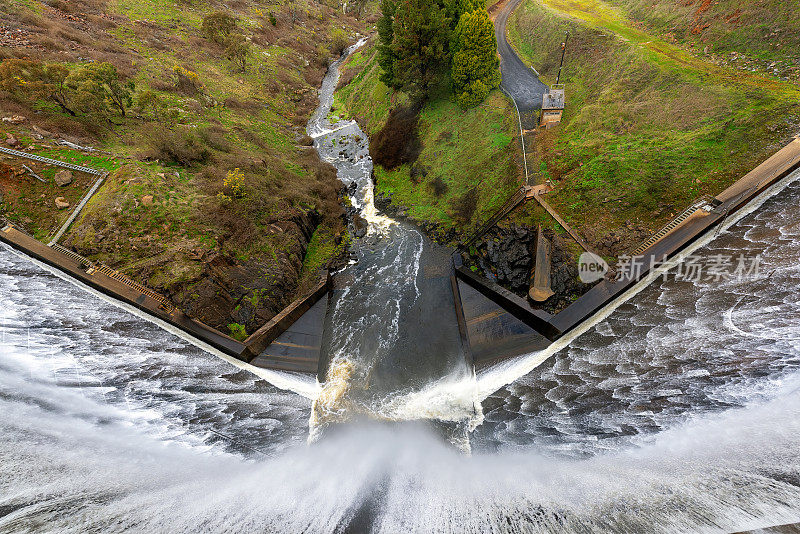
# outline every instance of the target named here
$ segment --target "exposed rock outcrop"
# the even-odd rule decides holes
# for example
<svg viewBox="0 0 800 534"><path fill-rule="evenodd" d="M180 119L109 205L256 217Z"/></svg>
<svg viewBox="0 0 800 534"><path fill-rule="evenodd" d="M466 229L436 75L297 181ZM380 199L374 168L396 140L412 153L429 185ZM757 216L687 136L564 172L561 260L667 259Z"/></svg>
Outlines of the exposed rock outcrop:
<svg viewBox="0 0 800 534"><path fill-rule="evenodd" d="M466 262L482 275L510 290L519 296L527 298L531 273L534 266L537 229L522 226L513 225L509 227L497 227L489 231L471 250ZM544 303L531 304L554 314L566 307L577 297L589 289L592 285L582 284L578 278L577 255L562 238L548 229L544 231L546 237L551 240L551 288L555 294Z"/></svg>
<svg viewBox="0 0 800 534"><path fill-rule="evenodd" d="M54 177L54 181L58 186L63 187L70 185L73 181L74 177L72 171L65 169L57 171Z"/></svg>

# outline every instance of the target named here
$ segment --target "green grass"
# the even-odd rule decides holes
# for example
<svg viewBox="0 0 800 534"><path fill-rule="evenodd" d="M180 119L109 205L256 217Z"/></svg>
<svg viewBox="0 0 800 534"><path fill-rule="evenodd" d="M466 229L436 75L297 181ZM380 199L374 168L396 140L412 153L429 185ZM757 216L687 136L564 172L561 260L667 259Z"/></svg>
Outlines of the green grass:
<svg viewBox="0 0 800 534"><path fill-rule="evenodd" d="M199 29L202 21L203 14L211 10L206 1L196 1L189 3L178 0L111 0L108 5L112 11L125 15L132 20L143 20L155 22L161 24L180 24Z"/></svg>
<svg viewBox="0 0 800 534"><path fill-rule="evenodd" d="M344 67L343 76L347 77L347 71L352 68L358 72L351 82L337 90L334 101L334 110L347 116L357 118L367 134L372 135L382 128L391 108L396 105L401 105L407 103L406 95L394 92L379 80L381 70L376 60L375 42L371 41L350 57Z"/></svg>
<svg viewBox="0 0 800 534"><path fill-rule="evenodd" d="M443 229L454 229L463 233L484 219L507 199L520 185L519 170L514 162L519 148L516 138L517 126L513 106L500 91L494 91L482 105L464 111L447 95L426 103L419 118L419 133L422 144L421 155L413 166L417 175L412 179L412 166L405 165L391 171L376 165L376 193L391 196L394 205L406 207L411 218L424 223L433 223ZM354 56L354 62L362 66L350 84L336 92L336 114L357 118L369 135L373 135L383 126L391 107L408 102L405 95L393 92L379 81L380 69L374 56L374 44L369 44ZM462 221L455 206L470 189L477 190L478 198L477 209L470 220ZM434 185L437 181L444 184L444 191L437 196Z"/></svg>
<svg viewBox="0 0 800 534"><path fill-rule="evenodd" d="M701 194L716 194L769 156L792 133L787 121L797 120L800 91L790 83L752 73L742 73L709 61L676 44L646 32L620 9L598 0L527 0L512 19L510 37L516 49L550 81L554 80L560 57L559 46L567 30L571 35L563 77L567 92L567 108L561 126L538 136L532 162L543 177L553 179L558 184L550 200L568 221L597 235L634 221L654 229Z"/></svg>
<svg viewBox="0 0 800 534"><path fill-rule="evenodd" d="M124 160L113 156L103 156L87 154L66 148L49 148L36 151L36 155L72 164L109 172L117 169L125 164Z"/></svg>
<svg viewBox="0 0 800 534"><path fill-rule="evenodd" d="M337 257L345 251L349 245L349 237L340 240L338 245L336 237L328 230L324 228L319 228L313 235L306 252L303 262L303 266L300 277L298 295L303 295L312 289L319 281L331 258Z"/></svg>
<svg viewBox="0 0 800 534"><path fill-rule="evenodd" d="M707 46L710 53L725 54L732 52L744 54L763 61L765 66L775 60L783 65L777 65L779 73L790 74L791 64L795 74L800 73L800 67L796 63L800 56L800 12L796 3L779 0L765 0L744 2L740 0L716 0L708 5L701 3L675 2L671 0L610 0L624 10L629 18L644 22L651 32L663 36L669 36L704 53Z"/></svg>

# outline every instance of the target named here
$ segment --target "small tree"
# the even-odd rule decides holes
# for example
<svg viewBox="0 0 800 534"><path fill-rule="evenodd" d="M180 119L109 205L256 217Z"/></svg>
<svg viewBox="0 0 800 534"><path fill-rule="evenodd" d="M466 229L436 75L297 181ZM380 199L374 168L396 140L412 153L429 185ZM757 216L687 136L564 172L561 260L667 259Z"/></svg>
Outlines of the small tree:
<svg viewBox="0 0 800 534"><path fill-rule="evenodd" d="M235 32L237 25L237 19L227 13L221 12L215 12L204 17L202 21L201 30L202 34L207 38L219 44L224 44L227 40L231 33Z"/></svg>
<svg viewBox="0 0 800 534"><path fill-rule="evenodd" d="M160 120L164 106L163 99L158 94L152 90L149 89L141 92L137 95L137 103L143 114L149 111L156 120Z"/></svg>
<svg viewBox="0 0 800 534"><path fill-rule="evenodd" d="M494 28L493 24L484 8L462 15L454 32L451 46L453 53L451 75L455 92L460 105L465 108L472 107L481 103L488 95L491 90L498 87L501 81Z"/></svg>
<svg viewBox="0 0 800 534"><path fill-rule="evenodd" d="M38 61L14 59L6 59L0 63L0 88L6 92L17 101L30 104L40 99L46 99L55 103L65 112L73 116L77 115L70 102L72 95L65 83L70 71L64 66L57 64L44 64Z"/></svg>
<svg viewBox="0 0 800 534"><path fill-rule="evenodd" d="M121 116L125 118L127 108L133 104L132 93L135 88L133 81L122 82L116 69L112 64L105 62L103 63L93 63L79 68L71 72L64 84L75 92L75 100L80 103L80 107L82 111L104 113L110 110L118 111Z"/></svg>
<svg viewBox="0 0 800 534"><path fill-rule="evenodd" d="M75 112L67 105L70 100L69 90L66 85L66 80L69 74L69 69L62 65L50 63L43 66L41 81L43 84L44 91L49 97L54 102L65 112L75 117Z"/></svg>
<svg viewBox="0 0 800 534"><path fill-rule="evenodd" d="M230 35L227 42L226 55L242 72L245 72L252 52L252 48L251 44L243 35L236 33Z"/></svg>
<svg viewBox="0 0 800 534"><path fill-rule="evenodd" d="M381 5L381 17L378 21L377 28L379 36L378 53L378 62L381 67L382 71L380 75L380 80L386 85L391 88L397 88L397 82L394 75L394 64L396 57L393 49L394 33L393 26L395 13L397 9L397 4L396 0L382 0Z"/></svg>

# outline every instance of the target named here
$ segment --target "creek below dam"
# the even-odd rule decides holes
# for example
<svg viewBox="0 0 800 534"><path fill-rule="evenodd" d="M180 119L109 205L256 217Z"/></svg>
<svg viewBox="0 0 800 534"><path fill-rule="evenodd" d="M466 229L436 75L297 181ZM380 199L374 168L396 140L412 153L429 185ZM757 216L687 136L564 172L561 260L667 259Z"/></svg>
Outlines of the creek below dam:
<svg viewBox="0 0 800 534"><path fill-rule="evenodd" d="M366 138L354 123L326 123L338 64L334 65L322 89L320 109L308 127L322 156L335 164L344 183L357 183L353 201L369 224L367 235L353 244L357 261L339 272L329 314L333 379L318 392L304 381L292 392L235 367L0 245L0 532L321 532L727 532L800 521L800 218L800 172L775 196L694 253L704 259L723 254L762 256L761 276L749 281L678 281L669 276L650 285L533 370L511 378L496 378L509 369L487 369L475 378L459 353L455 318L442 313L442 267L450 256L410 225L386 218L374 209ZM414 420L450 422L448 439L429 425L397 422ZM307 443L319 428L344 421L335 432Z"/></svg>

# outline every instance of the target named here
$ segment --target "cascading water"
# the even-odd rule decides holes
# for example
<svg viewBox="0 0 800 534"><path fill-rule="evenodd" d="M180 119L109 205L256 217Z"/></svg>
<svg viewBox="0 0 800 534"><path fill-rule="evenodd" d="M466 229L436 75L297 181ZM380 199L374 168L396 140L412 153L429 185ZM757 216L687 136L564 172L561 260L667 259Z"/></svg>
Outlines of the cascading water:
<svg viewBox="0 0 800 534"><path fill-rule="evenodd" d="M370 235L355 246L360 261L338 275L347 280L336 296L334 315L344 325L329 343L337 360L351 362L340 387L364 392L344 397L371 416L404 419L437 415L449 400L463 417L470 403L483 397L484 422L471 434L472 456L457 453L424 425L346 425L310 446L305 443L312 411L308 399L278 388L93 295L2 247L0 251L0 532L308 532L727 532L800 521L800 298L796 290L800 266L800 221L796 218L800 182L795 182L697 253L762 254L762 278L753 281L682 283L669 278L642 291L541 366L515 379L507 372L532 366L524 361L472 378L459 369L457 353L444 365L415 368L420 359L433 358L429 349L409 350L420 338L404 331L419 325L405 307L424 312L436 262L427 258L436 249L401 223L372 224ZM392 253L419 259L419 267L388 269ZM384 300L354 308L358 291ZM391 279L397 291L388 292L369 272ZM356 320L358 313L370 313L377 322ZM507 384L496 393L485 390L494 384ZM394 349L384 336L397 336Z"/></svg>
<svg viewBox="0 0 800 534"><path fill-rule="evenodd" d="M430 419L463 423L465 428L480 414L471 394L435 398L426 395L432 383L462 383L473 378L462 357L448 276L450 261L447 251L435 245L413 226L380 214L375 207L372 180L372 164L367 137L355 121L338 121L333 125L329 119L334 93L339 77L339 64L362 44L363 40L347 50L343 58L333 64L322 84L319 106L306 128L321 157L336 166L340 180L353 190L351 203L368 223L366 236L353 243L354 263L335 275L344 287L335 292L329 322L331 326L327 351L331 362L325 387L315 403L311 420L311 439L315 440L319 429L330 423L348 421L360 416L391 420Z"/></svg>

